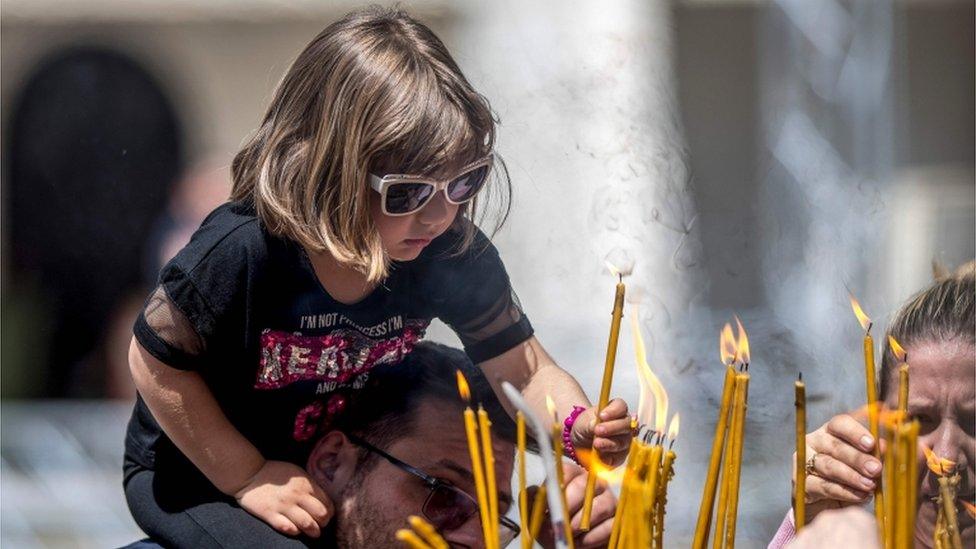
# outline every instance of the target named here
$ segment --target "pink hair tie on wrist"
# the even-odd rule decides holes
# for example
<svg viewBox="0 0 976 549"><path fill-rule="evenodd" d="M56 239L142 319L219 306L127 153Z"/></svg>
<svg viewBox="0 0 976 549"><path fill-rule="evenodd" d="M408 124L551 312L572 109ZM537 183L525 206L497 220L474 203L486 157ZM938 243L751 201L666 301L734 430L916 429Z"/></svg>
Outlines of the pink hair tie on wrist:
<svg viewBox="0 0 976 549"><path fill-rule="evenodd" d="M581 406L573 406L571 413L564 419L564 427L562 435L564 450L565 455L579 465L582 465L578 459L572 439L572 428L580 414L587 409Z"/></svg>

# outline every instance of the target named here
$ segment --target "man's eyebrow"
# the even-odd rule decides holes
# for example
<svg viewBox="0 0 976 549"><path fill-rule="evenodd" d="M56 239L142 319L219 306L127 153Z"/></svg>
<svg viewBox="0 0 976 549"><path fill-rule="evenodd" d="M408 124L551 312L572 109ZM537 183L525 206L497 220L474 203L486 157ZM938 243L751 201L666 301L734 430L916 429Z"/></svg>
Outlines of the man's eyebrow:
<svg viewBox="0 0 976 549"><path fill-rule="evenodd" d="M434 464L438 467L441 467L453 471L464 479L472 484L475 483L473 475L469 468L464 467L452 460L448 459L443 459ZM509 494L498 490L498 495L499 503L510 506L512 502L512 496Z"/></svg>

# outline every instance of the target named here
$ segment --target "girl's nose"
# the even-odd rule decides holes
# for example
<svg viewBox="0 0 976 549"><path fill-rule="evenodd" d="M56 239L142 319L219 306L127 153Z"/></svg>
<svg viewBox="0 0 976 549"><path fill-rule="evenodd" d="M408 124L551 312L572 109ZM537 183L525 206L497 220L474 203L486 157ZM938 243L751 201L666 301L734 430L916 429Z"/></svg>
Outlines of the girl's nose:
<svg viewBox="0 0 976 549"><path fill-rule="evenodd" d="M437 192L435 196L418 213L418 219L422 224L427 225L434 226L442 224L450 213L451 208L457 208L448 202L444 192Z"/></svg>

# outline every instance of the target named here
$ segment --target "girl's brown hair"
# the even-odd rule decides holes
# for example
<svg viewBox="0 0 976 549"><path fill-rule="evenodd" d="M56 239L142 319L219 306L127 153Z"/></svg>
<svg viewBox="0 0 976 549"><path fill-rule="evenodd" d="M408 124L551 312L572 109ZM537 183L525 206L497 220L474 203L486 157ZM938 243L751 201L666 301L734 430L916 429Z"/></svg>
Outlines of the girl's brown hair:
<svg viewBox="0 0 976 549"><path fill-rule="evenodd" d="M974 311L976 299L976 262L971 261L961 267L954 273L948 273L943 269L935 269L938 279L930 286L912 297L898 312L889 327L887 334L894 337L904 348L914 343L929 341L948 341L959 339L972 343L976 341L976 315ZM883 399L892 384L896 360L886 338L884 346L885 350L882 359L880 395Z"/></svg>
<svg viewBox="0 0 976 549"><path fill-rule="evenodd" d="M300 53L277 88L261 125L234 159L232 199L252 201L260 218L271 232L294 240L313 252L328 252L338 261L363 271L371 283L386 277L389 262L370 217L368 172L395 167L396 173L435 174L485 156L494 148L496 121L487 100L473 89L443 44L430 29L399 10L373 7L349 14L326 28ZM474 201L461 208L455 228L462 230L461 250L471 243L476 229L470 220L478 207ZM497 229L508 215L510 183L504 164L499 160L494 174L503 182Z"/></svg>

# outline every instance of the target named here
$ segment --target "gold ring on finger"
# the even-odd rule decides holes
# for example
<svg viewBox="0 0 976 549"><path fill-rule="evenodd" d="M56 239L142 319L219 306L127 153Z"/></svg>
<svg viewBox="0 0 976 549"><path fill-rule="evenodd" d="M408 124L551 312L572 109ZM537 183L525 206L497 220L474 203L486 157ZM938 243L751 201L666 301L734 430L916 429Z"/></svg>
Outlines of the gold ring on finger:
<svg viewBox="0 0 976 549"><path fill-rule="evenodd" d="M815 450L810 457L806 460L805 465L805 471L807 475L816 475L815 466L815 461L818 455L818 454Z"/></svg>

